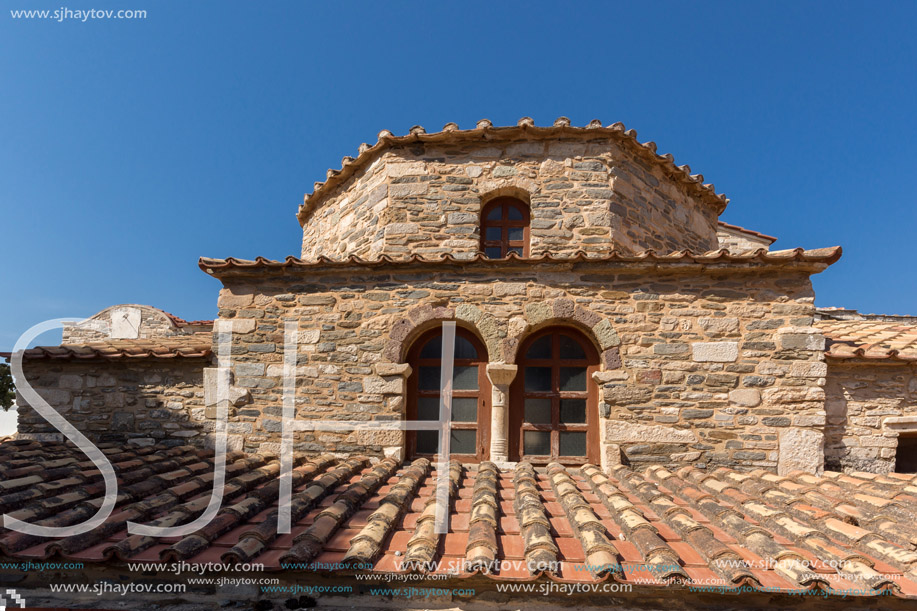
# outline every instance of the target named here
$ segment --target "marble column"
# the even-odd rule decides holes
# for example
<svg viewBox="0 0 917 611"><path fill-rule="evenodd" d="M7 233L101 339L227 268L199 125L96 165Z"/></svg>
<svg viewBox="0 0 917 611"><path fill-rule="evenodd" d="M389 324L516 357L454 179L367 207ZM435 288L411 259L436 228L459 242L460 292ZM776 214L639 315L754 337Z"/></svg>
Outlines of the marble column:
<svg viewBox="0 0 917 611"><path fill-rule="evenodd" d="M487 375L492 385L492 397L491 406L492 414L491 427L490 460L496 463L508 462L508 425L507 402L509 387L517 372L519 366L511 364L491 363L486 366Z"/></svg>

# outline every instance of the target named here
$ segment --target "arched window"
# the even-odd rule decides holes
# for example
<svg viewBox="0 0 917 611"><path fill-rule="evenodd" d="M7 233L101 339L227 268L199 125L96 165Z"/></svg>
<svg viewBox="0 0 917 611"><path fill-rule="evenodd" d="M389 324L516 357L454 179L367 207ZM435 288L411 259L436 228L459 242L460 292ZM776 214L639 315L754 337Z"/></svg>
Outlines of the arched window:
<svg viewBox="0 0 917 611"><path fill-rule="evenodd" d="M504 258L512 251L520 257L529 257L530 228L530 215L528 206L520 200L510 197L499 197L487 203L482 210L481 219L481 249L487 258Z"/></svg>
<svg viewBox="0 0 917 611"><path fill-rule="evenodd" d="M457 327L455 341L450 452L450 457L472 463L485 459L489 456L490 433L490 385L486 373L487 355L485 347L471 332ZM439 420L442 337L441 329L437 328L421 336L413 345L408 355L408 361L413 370L408 380L408 396L407 419L434 421ZM439 449L439 431L408 431L406 453L409 458L436 455Z"/></svg>
<svg viewBox="0 0 917 611"><path fill-rule="evenodd" d="M599 461L597 386L591 379L592 373L598 369L599 360L597 350L579 333L569 328L555 327L540 332L527 339L520 347L519 372L510 389L511 403L509 423L509 460L527 459L535 463L546 463L552 461L574 464Z"/></svg>

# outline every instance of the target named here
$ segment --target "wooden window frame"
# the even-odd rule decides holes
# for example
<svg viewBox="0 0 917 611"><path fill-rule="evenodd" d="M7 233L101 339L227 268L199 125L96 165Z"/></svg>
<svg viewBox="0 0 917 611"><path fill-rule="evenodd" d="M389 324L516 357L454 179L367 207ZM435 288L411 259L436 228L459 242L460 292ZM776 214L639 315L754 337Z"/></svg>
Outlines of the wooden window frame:
<svg viewBox="0 0 917 611"><path fill-rule="evenodd" d="M895 473L909 474L913 474L917 473L917 459L912 454L917 451L917 433L910 431L905 431L898 434L895 458ZM902 462L911 468L904 471L904 466ZM902 440L907 440L903 445ZM907 458L903 462L901 458Z"/></svg>
<svg viewBox="0 0 917 611"><path fill-rule="evenodd" d="M536 464L556 463L580 465L588 462L599 465L600 456L599 445L598 389L592 378L592 374L599 369L599 354L593 345L578 331L569 327L555 326L543 330L527 338L520 347L517 362L519 369L510 389L509 442L509 460L516 461L524 459ZM551 414L551 424L532 424L524 421L525 398L550 398L552 403ZM560 424L560 400L565 398L586 398L586 422L582 424ZM559 439L561 431L586 432L586 456L559 456ZM551 433L551 456L524 455L524 438L525 431L546 431ZM558 391L560 367L586 367L586 391ZM551 391L527 391L525 387L526 367L551 367ZM573 360L559 358L559 335L565 335L575 340L585 353L586 358ZM527 359L526 354L533 343L548 335L553 335L551 346L551 359Z"/></svg>
<svg viewBox="0 0 917 611"><path fill-rule="evenodd" d="M508 257L510 248L522 248L522 257L527 259L530 255L530 208L524 201L511 197L498 197L485 204L482 210L480 220L480 251L486 255L487 248L500 248L501 258ZM523 240L509 240L509 228L523 228ZM500 240L487 240L487 228L500 228ZM502 210L499 220L488 220L489 213L498 207ZM509 219L509 208L514 208L521 213L522 219Z"/></svg>
<svg viewBox="0 0 917 611"><path fill-rule="evenodd" d="M477 352L477 359L454 359L454 366L474 366L478 368L477 382L478 390L453 390L453 398L472 397L477 398L477 422L451 422L451 429L477 430L475 454L461 454L452 452L449 458L468 463L476 463L489 459L491 407L491 388L489 379L486 374L487 356L486 346L471 332L461 327L456 327L456 337L461 337L469 341ZM407 362L411 365L412 371L407 381L408 385L406 415L406 420L417 420L418 401L420 397L440 397L439 390L419 390L419 374L421 366L434 366L441 367L441 359L423 359L419 357L423 348L430 340L442 334L441 328L437 327L421 335L413 344L408 354ZM437 455L416 453L416 436L418 431L406 431L406 458L411 459L423 457L434 459Z"/></svg>

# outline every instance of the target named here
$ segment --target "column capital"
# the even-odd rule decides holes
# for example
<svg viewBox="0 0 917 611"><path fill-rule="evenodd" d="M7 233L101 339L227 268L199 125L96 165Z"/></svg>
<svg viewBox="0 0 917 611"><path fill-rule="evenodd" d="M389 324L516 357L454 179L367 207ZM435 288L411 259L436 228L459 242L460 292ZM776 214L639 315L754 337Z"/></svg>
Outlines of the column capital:
<svg viewBox="0 0 917 611"><path fill-rule="evenodd" d="M515 377L518 370L518 366L514 364L496 363L489 363L486 367L486 372L488 377L492 384L499 386L504 385L509 385Z"/></svg>

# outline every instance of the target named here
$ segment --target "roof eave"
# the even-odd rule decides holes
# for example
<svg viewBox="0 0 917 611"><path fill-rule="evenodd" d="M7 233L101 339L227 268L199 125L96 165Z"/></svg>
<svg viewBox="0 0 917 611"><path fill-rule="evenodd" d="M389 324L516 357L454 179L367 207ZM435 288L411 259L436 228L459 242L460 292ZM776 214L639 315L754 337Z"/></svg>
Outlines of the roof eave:
<svg viewBox="0 0 917 611"><path fill-rule="evenodd" d="M672 154L658 155L656 142L638 142L636 130L626 128L619 122L604 128L598 120L594 120L585 127L573 127L565 116L557 119L552 126L536 127L530 118L524 117L514 126L493 126L490 121L485 119L478 122L475 128L461 131L455 123L446 124L442 131L429 133L419 126L413 127L408 135L396 136L387 130L380 131L375 145L361 144L357 157L344 157L340 169L328 169L325 182L316 182L314 192L305 195L303 204L298 208L297 217L302 227L307 218L334 188L342 184L355 173L376 159L385 151L397 146L418 143L440 143L449 141L492 140L503 138L524 137L546 138L552 136L586 136L605 135L627 143L646 159L659 165L675 180L686 185L720 214L724 211L729 202L725 195L716 193L714 185L706 183L702 174L692 174L689 165L676 165Z"/></svg>
<svg viewBox="0 0 917 611"><path fill-rule="evenodd" d="M463 259L448 254L436 259L429 259L414 255L406 259L393 259L384 255L376 260L365 260L354 256L339 261L322 256L313 261L306 261L291 256L280 262L259 257L254 260L200 258L199 267L206 273L217 278L230 275L250 275L268 271L307 271L311 273L336 272L346 269L379 270L445 268L477 266L487 270L530 268L536 266L554 265L559 266L587 265L605 268L677 270L682 269L714 268L721 270L792 266L797 270L819 273L838 260L843 252L840 246L828 248L811 250L797 249L777 251L768 251L763 248L753 252L734 254L725 249L703 253L681 251L663 255L650 251L632 255L613 252L600 257L591 257L582 252L570 257L555 257L549 254L525 259L513 256L502 259L488 259L478 252L473 258Z"/></svg>

